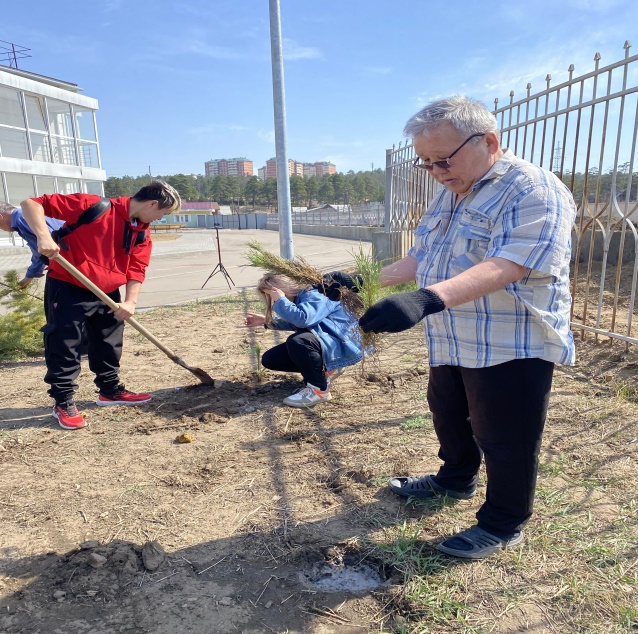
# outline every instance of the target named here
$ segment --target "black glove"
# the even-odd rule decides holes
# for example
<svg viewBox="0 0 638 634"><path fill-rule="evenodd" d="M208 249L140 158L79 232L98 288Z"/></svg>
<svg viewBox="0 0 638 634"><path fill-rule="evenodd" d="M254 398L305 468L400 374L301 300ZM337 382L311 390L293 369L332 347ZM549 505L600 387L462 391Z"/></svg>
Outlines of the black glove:
<svg viewBox="0 0 638 634"><path fill-rule="evenodd" d="M331 301L339 301L341 296L341 287L345 288L354 292L358 292L362 285L363 279L361 275L357 274L350 275L339 271L334 271L324 275L321 283L316 286L317 289L328 297Z"/></svg>
<svg viewBox="0 0 638 634"><path fill-rule="evenodd" d="M433 291L426 289L420 289L414 292L393 294L381 300L369 308L359 320L359 325L364 332L400 332L408 329L415 325L428 315L442 311L446 308L443 300Z"/></svg>

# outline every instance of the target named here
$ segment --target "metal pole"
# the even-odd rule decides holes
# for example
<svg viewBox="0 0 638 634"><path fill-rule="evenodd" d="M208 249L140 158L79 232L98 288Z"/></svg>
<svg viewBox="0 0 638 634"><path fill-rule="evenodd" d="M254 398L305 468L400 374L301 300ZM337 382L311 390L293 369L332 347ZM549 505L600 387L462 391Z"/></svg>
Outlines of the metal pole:
<svg viewBox="0 0 638 634"><path fill-rule="evenodd" d="M392 208L392 150L388 149L386 151L385 187L385 206L384 229L386 233L390 232Z"/></svg>
<svg viewBox="0 0 638 634"><path fill-rule="evenodd" d="M283 59L279 0L269 0L270 27L273 88L274 117L277 171L277 180L280 252L281 257L292 260L294 256L292 233L291 202L287 151Z"/></svg>

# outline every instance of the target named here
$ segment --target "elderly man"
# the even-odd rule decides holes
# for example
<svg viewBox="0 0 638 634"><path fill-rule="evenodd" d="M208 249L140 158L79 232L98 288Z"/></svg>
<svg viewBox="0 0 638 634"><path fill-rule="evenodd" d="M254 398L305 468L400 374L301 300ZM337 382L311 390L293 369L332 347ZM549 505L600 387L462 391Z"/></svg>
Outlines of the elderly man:
<svg viewBox="0 0 638 634"><path fill-rule="evenodd" d="M477 512L477 524L436 546L447 555L481 560L523 541L523 527L532 515L541 439L547 411L554 364L573 364L575 355L569 323L570 296L569 289L570 236L576 208L570 192L554 174L522 160L500 147L496 119L483 104L461 96L430 103L407 122L404 133L412 137L416 153L415 168L427 170L443 187L432 202L415 232L415 244L406 257L382 270L382 284L391 285L416 279L420 290L392 295L371 307L359 320L364 332L400 332L424 319L430 366L428 401L440 447L441 466L436 475L390 479L389 488L400 496L418 498L439 496L467 500L475 495L481 459L485 460L487 480L486 499Z"/></svg>
<svg viewBox="0 0 638 634"><path fill-rule="evenodd" d="M86 427L86 422L74 403L74 393L77 389L76 379L80 372L80 347L83 328L87 331L89 365L99 392L96 403L101 406L120 405L135 405L150 400L151 394L130 392L119 381L119 371L123 340L124 320L132 316L150 258L152 245L148 229L149 223L179 209L181 203L179 195L171 186L158 180L144 187L133 196L99 200L99 196L83 194L47 195L23 201L21 205L26 220L37 238L38 253L53 259L61 250L48 229L45 216L67 221L62 244L65 257L118 304L119 308L113 311L90 291L85 288L58 263L52 259L46 281L44 297L47 322L43 330L47 371L44 381L50 385L49 394L55 401L53 413L62 428L71 430ZM121 300L119 287L125 285L125 299ZM91 213L91 219L86 218L85 213Z"/></svg>

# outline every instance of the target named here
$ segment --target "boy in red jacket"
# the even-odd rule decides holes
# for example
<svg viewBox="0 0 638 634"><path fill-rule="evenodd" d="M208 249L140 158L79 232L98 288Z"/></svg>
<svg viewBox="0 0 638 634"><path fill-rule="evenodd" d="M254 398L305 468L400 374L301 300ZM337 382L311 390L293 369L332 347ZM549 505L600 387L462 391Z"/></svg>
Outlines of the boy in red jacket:
<svg viewBox="0 0 638 634"><path fill-rule="evenodd" d="M119 380L119 369L123 340L124 321L133 315L151 253L149 223L180 209L181 201L178 193L170 185L156 180L132 196L111 199L109 209L91 222L80 226L64 238L64 257L120 305L115 312L68 273L56 261L51 261L45 285L44 299L47 322L43 329L47 372L44 380L50 387L48 392L55 401L53 414L64 429L79 429L87 425L72 399L77 388L76 379L80 372L80 348L83 327L87 331L89 343L88 351L89 365L99 391L97 404L102 406L139 404L150 400L150 394L137 394L126 390ZM21 205L24 217L37 238L38 253L49 258L55 257L61 250L46 226L45 216L66 221L67 226L75 223L84 211L99 201L100 197L80 193L68 195L53 194L25 200ZM124 284L126 289L122 302L119 289Z"/></svg>

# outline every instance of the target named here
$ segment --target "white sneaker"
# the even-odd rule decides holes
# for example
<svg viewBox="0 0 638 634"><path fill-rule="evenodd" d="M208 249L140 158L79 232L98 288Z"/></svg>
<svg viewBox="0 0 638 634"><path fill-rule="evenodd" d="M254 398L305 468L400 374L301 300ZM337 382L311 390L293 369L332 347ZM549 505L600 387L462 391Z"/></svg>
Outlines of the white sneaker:
<svg viewBox="0 0 638 634"><path fill-rule="evenodd" d="M331 371L326 371L325 374L328 386L327 389L329 389L336 378L337 378L345 372L347 368L346 367L342 367Z"/></svg>
<svg viewBox="0 0 638 634"><path fill-rule="evenodd" d="M307 384L306 386L296 393L284 399L283 403L291 407L302 408L306 407L310 408L321 402L327 401L332 398L329 389L322 391L311 384Z"/></svg>

